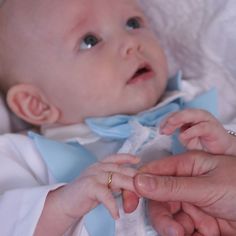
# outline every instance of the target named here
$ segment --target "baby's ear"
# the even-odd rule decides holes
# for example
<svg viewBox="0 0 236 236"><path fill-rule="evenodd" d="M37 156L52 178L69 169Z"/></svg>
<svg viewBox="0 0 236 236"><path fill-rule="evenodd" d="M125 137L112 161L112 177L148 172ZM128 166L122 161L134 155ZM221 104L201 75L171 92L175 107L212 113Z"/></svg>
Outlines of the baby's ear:
<svg viewBox="0 0 236 236"><path fill-rule="evenodd" d="M50 124L55 123L58 121L60 114L59 110L48 101L40 90L33 86L29 84L17 84L12 87L8 90L7 97L7 103L11 110L19 117L25 121L32 124L37 125Z"/></svg>

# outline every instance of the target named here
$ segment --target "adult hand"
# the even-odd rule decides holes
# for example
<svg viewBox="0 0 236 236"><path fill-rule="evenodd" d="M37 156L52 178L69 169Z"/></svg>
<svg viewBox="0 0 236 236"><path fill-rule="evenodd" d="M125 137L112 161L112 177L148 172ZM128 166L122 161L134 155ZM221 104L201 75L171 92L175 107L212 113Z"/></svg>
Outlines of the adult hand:
<svg viewBox="0 0 236 236"><path fill-rule="evenodd" d="M149 213L154 227L162 236L167 235L228 235L236 235L236 207L235 203L236 193L236 158L231 156L216 156L206 153L193 151L173 157L152 162L142 168L142 173L136 175L134 181L137 191L140 195L153 200L149 205Z"/></svg>

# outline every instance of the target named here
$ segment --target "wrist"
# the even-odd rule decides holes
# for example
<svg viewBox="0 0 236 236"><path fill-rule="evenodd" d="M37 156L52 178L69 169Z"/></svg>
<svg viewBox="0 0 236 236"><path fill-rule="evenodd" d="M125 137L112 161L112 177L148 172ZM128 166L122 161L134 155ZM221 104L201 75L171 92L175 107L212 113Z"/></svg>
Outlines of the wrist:
<svg viewBox="0 0 236 236"><path fill-rule="evenodd" d="M65 213L63 206L64 204L62 201L61 192L64 187L65 186L62 186L58 188L49 192L46 198L43 210L37 225L34 236L47 235L55 236L58 235L64 235L69 228L76 222L76 219L71 217Z"/></svg>

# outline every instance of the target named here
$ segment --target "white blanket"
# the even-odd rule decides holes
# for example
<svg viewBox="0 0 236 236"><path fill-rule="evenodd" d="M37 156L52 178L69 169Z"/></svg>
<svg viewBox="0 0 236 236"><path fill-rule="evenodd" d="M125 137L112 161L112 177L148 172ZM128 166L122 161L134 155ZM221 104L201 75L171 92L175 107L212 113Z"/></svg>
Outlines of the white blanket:
<svg viewBox="0 0 236 236"><path fill-rule="evenodd" d="M195 85L195 89L204 90L215 85L219 92L219 102L220 118L225 124L236 120L236 97L235 93L236 87L236 32L235 28L236 16L236 0L182 0L178 1L174 0L140 0L144 6L145 10L151 18L154 28L166 52L169 63L170 75L174 74L179 69L181 69L185 78Z"/></svg>

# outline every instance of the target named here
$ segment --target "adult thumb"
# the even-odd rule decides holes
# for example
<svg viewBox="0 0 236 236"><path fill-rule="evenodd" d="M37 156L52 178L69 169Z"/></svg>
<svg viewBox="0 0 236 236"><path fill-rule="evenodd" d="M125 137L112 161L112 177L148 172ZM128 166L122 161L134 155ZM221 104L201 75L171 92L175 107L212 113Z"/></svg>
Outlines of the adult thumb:
<svg viewBox="0 0 236 236"><path fill-rule="evenodd" d="M135 175L134 182L136 190L141 196L154 200L162 202L173 201L184 201L188 202L193 203L200 200L201 196L205 194L207 190L203 187L204 185L200 179L196 177L183 177L163 176L159 176L142 173Z"/></svg>

